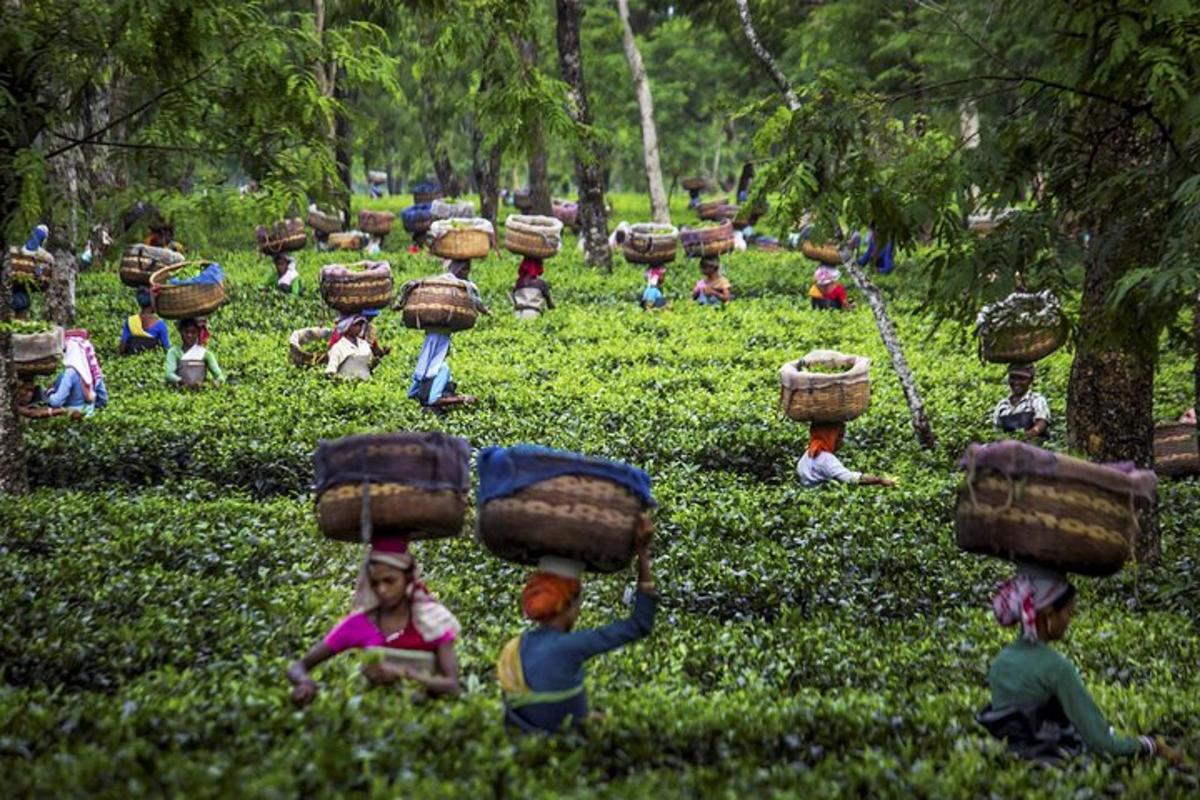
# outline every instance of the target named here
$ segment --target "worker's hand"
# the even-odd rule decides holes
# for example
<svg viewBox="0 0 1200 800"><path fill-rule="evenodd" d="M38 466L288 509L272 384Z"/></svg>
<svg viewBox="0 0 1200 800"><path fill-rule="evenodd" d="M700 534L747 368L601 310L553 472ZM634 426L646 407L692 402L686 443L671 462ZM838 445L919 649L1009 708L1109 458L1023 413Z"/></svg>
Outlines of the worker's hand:
<svg viewBox="0 0 1200 800"><path fill-rule="evenodd" d="M1166 761L1174 768L1184 770L1190 771L1190 767L1186 765L1182 756L1179 752L1170 747L1166 740L1160 736L1156 736L1155 739L1156 756Z"/></svg>
<svg viewBox="0 0 1200 800"><path fill-rule="evenodd" d="M890 478L882 477L880 480L880 485L886 488L894 488L896 485L896 481Z"/></svg>
<svg viewBox="0 0 1200 800"><path fill-rule="evenodd" d="M292 702L298 707L302 708L308 705L316 696L318 689L317 683L310 678L304 680L293 688L291 696Z"/></svg>
<svg viewBox="0 0 1200 800"><path fill-rule="evenodd" d="M378 662L365 665L362 670L363 674L371 683L376 685L392 683L401 677L397 672L403 668L396 665L385 662Z"/></svg>
<svg viewBox="0 0 1200 800"><path fill-rule="evenodd" d="M653 521L648 513L641 513L634 528L634 541L635 549L640 551L648 548L654 533L655 527Z"/></svg>

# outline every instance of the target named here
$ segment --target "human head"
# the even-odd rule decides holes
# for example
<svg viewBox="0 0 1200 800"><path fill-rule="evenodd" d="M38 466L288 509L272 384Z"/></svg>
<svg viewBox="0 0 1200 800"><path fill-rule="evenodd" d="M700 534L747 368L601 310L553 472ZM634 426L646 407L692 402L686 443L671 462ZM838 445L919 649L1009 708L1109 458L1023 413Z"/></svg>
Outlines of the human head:
<svg viewBox="0 0 1200 800"><path fill-rule="evenodd" d="M355 341L363 335L367 324L367 318L361 314L347 314L338 320L336 327L336 331L340 336L348 338L352 341Z"/></svg>
<svg viewBox="0 0 1200 800"><path fill-rule="evenodd" d="M819 286L826 286L834 283L840 278L840 270L824 266L819 268L815 271L814 278L815 283Z"/></svg>
<svg viewBox="0 0 1200 800"><path fill-rule="evenodd" d="M153 297L151 291L145 287L141 287L137 289L136 296L136 300L140 308L144 310L152 309L153 305Z"/></svg>
<svg viewBox="0 0 1200 800"><path fill-rule="evenodd" d="M807 451L810 456L814 458L822 452L836 453L844 440L845 424L841 422L831 423L812 423L810 427L810 441Z"/></svg>
<svg viewBox="0 0 1200 800"><path fill-rule="evenodd" d="M364 562L363 573L365 580L360 582L356 604L365 610L375 608L392 609L409 600L416 585L416 563L408 548L406 540L398 537L377 537L372 543Z"/></svg>
<svg viewBox="0 0 1200 800"><path fill-rule="evenodd" d="M470 274L471 264L469 260L448 260L446 267L447 271L455 277L464 280L469 279Z"/></svg>
<svg viewBox="0 0 1200 800"><path fill-rule="evenodd" d="M293 259L285 253L281 252L274 255L273 260L274 265L278 274L283 275L287 270Z"/></svg>
<svg viewBox="0 0 1200 800"><path fill-rule="evenodd" d="M203 334L206 327L204 321L194 318L188 318L179 321L177 327L183 343L184 348L190 348L198 344L202 344Z"/></svg>
<svg viewBox="0 0 1200 800"><path fill-rule="evenodd" d="M12 288L11 301L11 307L14 317L19 320L23 320L28 319L30 310L31 300L29 293L24 288L15 286Z"/></svg>
<svg viewBox="0 0 1200 800"><path fill-rule="evenodd" d="M15 399L17 406L26 406L33 402L37 386L32 382L28 381L20 381L17 386Z"/></svg>
<svg viewBox="0 0 1200 800"><path fill-rule="evenodd" d="M34 251L41 249L49 234L49 228L44 224L38 224L32 231L25 245L25 250Z"/></svg>
<svg viewBox="0 0 1200 800"><path fill-rule="evenodd" d="M701 257L700 264L700 271L707 276L716 275L720 268L720 261L718 256L712 255Z"/></svg>
<svg viewBox="0 0 1200 800"><path fill-rule="evenodd" d="M1048 641L1062 638L1065 634L1074 608L1075 588L1063 574L1037 565L1021 565L1016 575L1001 585L992 599L993 612L998 623L1006 627L1020 623L1023 637L1029 641Z"/></svg>
<svg viewBox="0 0 1200 800"><path fill-rule="evenodd" d="M581 582L579 578L580 565L565 559L544 558L539 563L539 569L530 576L522 592L521 605L523 614L528 618L542 624L552 624L570 631L577 619L581 606Z"/></svg>
<svg viewBox="0 0 1200 800"><path fill-rule="evenodd" d="M1014 397L1023 397L1029 390L1033 382L1035 375L1035 370L1033 364L1012 364L1008 370L1008 382Z"/></svg>

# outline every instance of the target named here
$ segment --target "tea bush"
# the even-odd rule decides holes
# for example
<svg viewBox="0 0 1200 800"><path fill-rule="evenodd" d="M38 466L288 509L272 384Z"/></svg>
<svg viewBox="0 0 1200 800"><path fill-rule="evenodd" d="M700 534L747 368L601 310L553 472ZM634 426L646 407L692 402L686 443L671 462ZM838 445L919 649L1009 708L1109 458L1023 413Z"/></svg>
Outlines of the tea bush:
<svg viewBox="0 0 1200 800"><path fill-rule="evenodd" d="M1004 390L1002 367L980 365L966 332L923 317L901 269L882 281L941 439L935 452L918 450L899 388L866 307L848 314L814 313L805 306L811 266L793 254L734 254L724 259L738 298L724 311L695 307L687 300L696 266L680 262L669 269L670 310L648 315L634 306L642 271L618 261L610 275L584 268L571 242L546 270L560 308L532 323L512 319L505 302L517 259L492 255L473 274L495 314L456 338L450 362L463 389L481 397L480 406L441 418L425 415L404 395L420 334L405 330L394 312L380 317L381 338L394 348L369 384L345 385L290 365L285 344L291 330L331 319L315 293L317 268L337 257L300 253L306 296L292 300L256 289L269 265L248 251L211 252L228 270L232 300L212 318L213 348L231 379L228 387L187 395L164 387L158 357L115 358L116 335L133 302L111 269L85 274L79 283L80 321L93 332L107 376L112 405L85 422L54 419L26 427L34 494L0 500L0 772L9 795L369 796L744 796L1005 796L1188 795L1197 791L1196 778L1146 763L1086 761L1047 771L1014 761L975 724L990 660L1011 634L992 623L986 600L1004 565L957 552L951 541L956 459L968 442L989 437L988 411ZM524 570L489 557L470 536L416 546L429 583L465 624L460 649L465 693L459 701L411 705L404 690L367 690L348 656L321 667L322 693L305 713L291 709L283 669L346 610L359 551L320 539L312 513L311 454L318 439L354 432L435 428L467 437L474 446L532 441L632 461L651 471L660 507L656 567L664 593L661 620L651 639L593 662L588 676L591 698L608 716L577 738L513 741L503 731L493 664L498 648L520 625L517 605ZM1200 549L1195 532L1200 487L1174 480L1160 490L1165 563L1082 583L1078 617L1064 646L1116 727L1163 734L1200 753ZM831 346L873 358L873 407L850 427L845 459L852 467L897 477L897 489L799 488L793 471L806 431L778 416L778 366L814 348ZM622 611L628 577L590 580L581 624L600 624ZM1177 414L1190 392L1190 364L1165 351L1158 391L1161 414ZM1037 379L1061 425L1070 354L1050 357ZM386 253L400 281L434 271L432 259L400 252L402 231Z"/></svg>

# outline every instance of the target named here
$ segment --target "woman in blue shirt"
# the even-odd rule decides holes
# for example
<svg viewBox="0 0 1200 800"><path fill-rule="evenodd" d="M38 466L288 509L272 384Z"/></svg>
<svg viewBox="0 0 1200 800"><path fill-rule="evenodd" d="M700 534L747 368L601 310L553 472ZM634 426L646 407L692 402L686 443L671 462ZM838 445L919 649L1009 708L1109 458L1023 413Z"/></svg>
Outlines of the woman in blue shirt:
<svg viewBox="0 0 1200 800"><path fill-rule="evenodd" d="M522 612L538 626L510 640L502 650L498 664L498 675L504 694L507 724L523 732L553 733L564 726L577 727L590 715L584 681L586 660L647 636L653 628L658 596L651 572L649 545L654 527L648 516L643 516L635 533L638 564L638 586L631 615L627 618L596 629L572 631L581 609L581 586L576 570L571 570L567 559L544 559L540 570L531 576L522 594Z"/></svg>

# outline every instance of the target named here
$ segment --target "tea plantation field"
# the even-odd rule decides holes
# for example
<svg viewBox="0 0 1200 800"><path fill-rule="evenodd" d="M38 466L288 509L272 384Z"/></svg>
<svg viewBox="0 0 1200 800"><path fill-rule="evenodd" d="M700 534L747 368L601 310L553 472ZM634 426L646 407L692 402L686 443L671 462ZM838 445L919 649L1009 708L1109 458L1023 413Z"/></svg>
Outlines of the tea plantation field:
<svg viewBox="0 0 1200 800"><path fill-rule="evenodd" d="M318 265L337 259L306 250L299 255L306 295L293 300L257 289L269 266L251 252L249 234L203 251L227 269L232 301L211 319L212 346L231 381L225 388L187 395L164 387L159 357L116 358L116 338L133 299L110 268L81 276L79 322L92 331L107 377L112 405L85 422L52 419L26 427L33 495L0 501L0 779L6 796L324 796L351 793L385 797L840 796L1195 796L1198 780L1155 763L1088 762L1045 770L1014 761L975 724L990 660L1012 634L993 623L987 599L1004 566L956 551L951 537L956 460L968 442L989 438L988 413L1005 390L1003 368L980 364L966 331L922 316L904 266L882 280L941 440L936 451L919 450L894 376L866 305L846 315L807 310L811 265L793 254L733 254L725 260L737 297L724 311L696 307L688 300L696 266L680 262L667 277L673 308L653 315L636 308L641 271L618 260L611 275L584 268L572 241L546 270L560 308L532 323L514 320L505 300L518 259L492 255L472 275L496 314L455 339L451 362L462 390L480 397L480 405L437 419L404 396L421 333L405 330L395 312L380 317L381 339L394 348L367 385L339 384L288 363L288 332L331 318L315 292ZM319 437L409 429L443 429L480 446L532 442L630 461L650 471L659 505L655 565L665 604L652 638L591 664L590 699L607 714L581 738L513 741L503 730L493 658L522 623L517 605L524 571L489 557L470 536L417 546L429 583L465 625L459 651L466 689L460 700L413 705L403 689L368 690L350 656L319 669L322 691L310 709L293 710L284 668L347 610L358 550L320 538L312 514L311 454ZM1180 480L1162 486L1164 565L1082 583L1076 621L1064 646L1114 725L1130 733L1156 732L1200 755L1200 485ZM816 347L833 347L873 358L873 408L848 428L847 465L898 479L899 487L800 489L793 470L807 431L777 413L779 365ZM588 581L581 625L600 624L623 612L630 575ZM1160 415L1176 416L1189 401L1191 361L1165 352L1157 391ZM1070 353L1048 359L1038 381L1062 427ZM387 255L401 281L435 271L432 258L400 252L404 234L394 234ZM640 200L623 197L616 218L637 219Z"/></svg>

